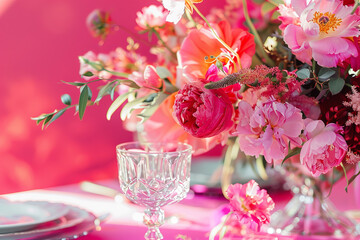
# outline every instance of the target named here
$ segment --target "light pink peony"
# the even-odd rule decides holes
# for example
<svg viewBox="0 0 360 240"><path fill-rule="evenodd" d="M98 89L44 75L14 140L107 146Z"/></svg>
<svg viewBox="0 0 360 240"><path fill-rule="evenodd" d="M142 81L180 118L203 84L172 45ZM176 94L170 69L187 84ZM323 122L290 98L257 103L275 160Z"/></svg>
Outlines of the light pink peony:
<svg viewBox="0 0 360 240"><path fill-rule="evenodd" d="M187 84L181 89L180 89L176 97L173 109L174 109L173 115L176 120L184 129L188 133L195 137L203 138L215 136L230 128L234 125L233 121L234 109L230 100L226 93L222 89L210 90L206 89L199 84Z"/></svg>
<svg viewBox="0 0 360 240"><path fill-rule="evenodd" d="M298 59L306 63L311 64L312 57L320 65L324 67L334 67L351 57L357 57L359 53L354 44L349 38L359 36L360 32L358 26L360 23L360 15L351 14L353 7L349 6L344 6L342 0L292 0L289 5L279 5L282 22L281 29L283 29L284 40Z"/></svg>
<svg viewBox="0 0 360 240"><path fill-rule="evenodd" d="M144 29L161 27L165 25L166 21L167 14L164 9L163 6L159 6L151 5L143 8L141 12L137 12L137 15L136 22L140 28Z"/></svg>
<svg viewBox="0 0 360 240"><path fill-rule="evenodd" d="M111 78L112 74L106 71L102 71L98 70L103 67L109 70L113 70L114 68L112 57L111 58L110 54L105 54L101 53L97 55L94 52L90 51L83 55L80 59L80 72L79 70L80 75L82 75L87 72L90 72L94 74L93 76L89 77L84 76L84 78L88 80L92 78L97 77L105 79L107 79ZM82 58L84 58L92 62L96 62L98 64L99 68L99 69L95 69L95 68L85 63Z"/></svg>
<svg viewBox="0 0 360 240"><path fill-rule="evenodd" d="M241 224L245 224L249 226L249 228L255 231L260 231L262 224L269 223L270 219L270 213L274 208L275 205L271 197L268 195L266 190L260 189L257 183L253 179L247 183L243 185L239 184L230 185L227 190L227 194L229 198L231 208L238 218Z"/></svg>
<svg viewBox="0 0 360 240"><path fill-rule="evenodd" d="M297 108L288 103L279 103L272 98L263 103L259 101L254 110L251 105L245 101L241 101L239 104L239 123L237 127L237 133L239 138L240 148L245 154L255 156L264 155L265 159L268 163L280 163L285 158L288 153L289 142L299 147L302 143L300 135L304 127L301 111Z"/></svg>
<svg viewBox="0 0 360 240"><path fill-rule="evenodd" d="M326 173L334 167L339 165L346 154L348 147L346 142L344 138L340 135L343 131L342 127L341 127L336 124L331 123L325 126L324 122L320 120L311 120L307 119L304 134L308 140L304 144L301 150L300 157L300 162L306 166L315 177Z"/></svg>

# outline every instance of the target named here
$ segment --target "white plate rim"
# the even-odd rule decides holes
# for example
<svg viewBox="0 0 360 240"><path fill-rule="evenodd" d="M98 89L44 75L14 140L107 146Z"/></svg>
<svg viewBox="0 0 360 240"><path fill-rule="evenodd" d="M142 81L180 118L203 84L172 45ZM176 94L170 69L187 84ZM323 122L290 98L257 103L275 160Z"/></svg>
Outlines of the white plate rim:
<svg viewBox="0 0 360 240"><path fill-rule="evenodd" d="M26 231L10 233L0 234L0 239L18 239L18 237L25 238L42 237L50 234L53 232L60 230L65 230L75 226L87 222L87 229L95 228L95 224L96 216L88 211L75 206L67 205L69 209L68 213L62 218L65 218L65 222L66 223L62 222L57 225L48 228L38 229L33 229ZM72 214L76 216L70 220L68 216ZM90 224L92 225L90 228Z"/></svg>
<svg viewBox="0 0 360 240"><path fill-rule="evenodd" d="M68 206L62 203L56 203L44 201L4 201L5 203L10 204L22 204L36 208L40 209L47 212L48 216L40 218L40 219L30 222L10 224L4 224L0 225L0 233L9 233L17 231L21 231L35 227L38 225L48 222L53 221L62 217L67 214L69 210Z"/></svg>

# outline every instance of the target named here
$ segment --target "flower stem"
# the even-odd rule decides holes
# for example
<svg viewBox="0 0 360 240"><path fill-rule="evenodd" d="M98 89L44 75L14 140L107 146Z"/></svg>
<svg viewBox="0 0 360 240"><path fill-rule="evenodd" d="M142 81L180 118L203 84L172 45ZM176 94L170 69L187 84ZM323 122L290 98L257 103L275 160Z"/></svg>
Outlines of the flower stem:
<svg viewBox="0 0 360 240"><path fill-rule="evenodd" d="M214 29L210 24L206 18L199 10L194 4L193 7L193 8L198 14L205 22L216 39L229 51L234 54L239 64L240 69L242 69L242 67L241 63L240 58L237 52L236 52L226 43L220 38ZM238 71L238 66L233 61L235 68L235 70Z"/></svg>
<svg viewBox="0 0 360 240"><path fill-rule="evenodd" d="M260 53L263 59L265 59L265 63L269 65L270 66L274 66L274 63L269 57L265 51L264 48L262 41L256 29L251 20L248 12L247 1L248 0L242 0L243 6L243 10L246 21L247 24L250 29L251 33L254 35L255 41L258 45L260 48Z"/></svg>
<svg viewBox="0 0 360 240"><path fill-rule="evenodd" d="M164 47L171 53L173 58L176 59L176 53L174 52L173 51L164 41L161 37L159 33L154 29L152 32L153 32Z"/></svg>

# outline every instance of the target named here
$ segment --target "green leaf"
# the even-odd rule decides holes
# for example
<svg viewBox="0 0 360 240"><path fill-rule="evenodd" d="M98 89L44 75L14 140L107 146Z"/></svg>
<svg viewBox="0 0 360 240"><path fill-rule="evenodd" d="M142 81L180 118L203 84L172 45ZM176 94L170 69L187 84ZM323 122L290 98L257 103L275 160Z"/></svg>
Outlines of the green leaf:
<svg viewBox="0 0 360 240"><path fill-rule="evenodd" d="M319 79L322 80L326 80L333 76L336 72L335 70L327 68L321 68L318 74Z"/></svg>
<svg viewBox="0 0 360 240"><path fill-rule="evenodd" d="M118 97L110 106L107 112L106 116L107 120L110 120L113 113L125 102L129 95L130 93L131 95L132 91L130 91L118 96Z"/></svg>
<svg viewBox="0 0 360 240"><path fill-rule="evenodd" d="M331 78L329 82L329 88L332 94L335 95L339 93L343 88L345 84L345 80L339 77L334 77L336 78Z"/></svg>
<svg viewBox="0 0 360 240"><path fill-rule="evenodd" d="M64 83L69 85L78 86L82 86L86 84L87 83L79 82L71 82L61 81Z"/></svg>
<svg viewBox="0 0 360 240"><path fill-rule="evenodd" d="M277 6L269 2L264 2L261 6L261 14L264 15L265 15L270 12L277 8Z"/></svg>
<svg viewBox="0 0 360 240"><path fill-rule="evenodd" d="M140 86L135 83L134 81L127 79L120 79L122 80L118 80L120 84L127 86L131 88L138 89L140 89Z"/></svg>
<svg viewBox="0 0 360 240"><path fill-rule="evenodd" d="M104 70L103 66L102 64L98 62L94 62L87 59L81 56L80 55L79 60L82 62L89 65L90 66L94 69L98 71Z"/></svg>
<svg viewBox="0 0 360 240"><path fill-rule="evenodd" d="M95 102L99 102L103 97L110 94L112 90L114 85L117 81L118 80L113 80L115 81L112 81L101 87L95 100Z"/></svg>
<svg viewBox="0 0 360 240"><path fill-rule="evenodd" d="M142 118L142 122L146 121L146 120L154 114L159 107L160 105L169 95L162 92L159 92L150 105L144 108L144 110L137 116L141 118Z"/></svg>
<svg viewBox="0 0 360 240"><path fill-rule="evenodd" d="M142 103L148 99L150 95L147 96L135 99L134 100L129 102L125 105L121 111L120 117L123 122L132 111L133 110L137 108L140 108L141 104L143 108L145 106L144 103Z"/></svg>
<svg viewBox="0 0 360 240"><path fill-rule="evenodd" d="M266 0L269 2L277 6L281 5L279 4L284 4L284 1L282 0Z"/></svg>
<svg viewBox="0 0 360 240"><path fill-rule="evenodd" d="M89 87L86 85L82 88L79 100L79 114L80 120L82 119L86 108L89 97Z"/></svg>
<svg viewBox="0 0 360 240"><path fill-rule="evenodd" d="M306 68L302 68L304 69L301 69L296 72L297 76L301 79L306 79L310 77L310 70Z"/></svg>
<svg viewBox="0 0 360 240"><path fill-rule="evenodd" d="M65 94L61 96L61 101L66 105L71 105L71 98L69 94Z"/></svg>
<svg viewBox="0 0 360 240"><path fill-rule="evenodd" d="M49 114L51 115L47 116L43 123L42 128L43 130L45 126L51 119L52 119L53 115L54 114Z"/></svg>
<svg viewBox="0 0 360 240"><path fill-rule="evenodd" d="M162 79L164 79L168 78L172 79L173 77L169 70L167 68L163 67L156 67L156 72L159 76Z"/></svg>
<svg viewBox="0 0 360 240"><path fill-rule="evenodd" d="M69 108L65 108L63 109L62 109L55 114L49 122L48 121L47 127L58 118Z"/></svg>
<svg viewBox="0 0 360 240"><path fill-rule="evenodd" d="M83 76L90 77L95 75L90 71L88 71L83 74L81 75Z"/></svg>
<svg viewBox="0 0 360 240"><path fill-rule="evenodd" d="M300 154L301 150L301 148L298 147L294 148L293 148L283 160L281 164L282 166L284 162L291 157L296 155L299 154Z"/></svg>

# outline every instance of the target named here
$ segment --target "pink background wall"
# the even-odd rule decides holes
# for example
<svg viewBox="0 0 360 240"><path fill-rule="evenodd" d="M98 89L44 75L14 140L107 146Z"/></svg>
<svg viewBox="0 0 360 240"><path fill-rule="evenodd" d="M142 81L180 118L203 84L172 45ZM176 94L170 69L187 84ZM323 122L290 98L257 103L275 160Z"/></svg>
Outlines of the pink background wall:
<svg viewBox="0 0 360 240"><path fill-rule="evenodd" d="M132 134L123 130L120 119L115 117L110 121L106 121L105 114L110 102L105 100L100 106L94 106L86 110L85 117L81 122L70 110L43 132L30 118L63 107L59 97L64 93L69 93L77 103L78 91L73 87L60 83L61 80L69 81L80 80L78 73L79 67L77 56L85 54L89 50L106 53L126 44L126 33L119 31L111 34L103 46L99 46L97 41L91 37L85 25L86 16L95 8L110 11L115 22L132 30L134 29L136 12L146 5L159 4L156 0L143 1L137 0L130 1L116 0L30 0L0 0L0 144L0 194L29 189L72 183L82 180L91 180L117 177L116 169L115 146L121 142L132 140ZM208 6L221 5L224 1L208 0L198 6L205 13ZM219 148L209 154L219 154ZM140 38L147 39L146 35Z"/></svg>

